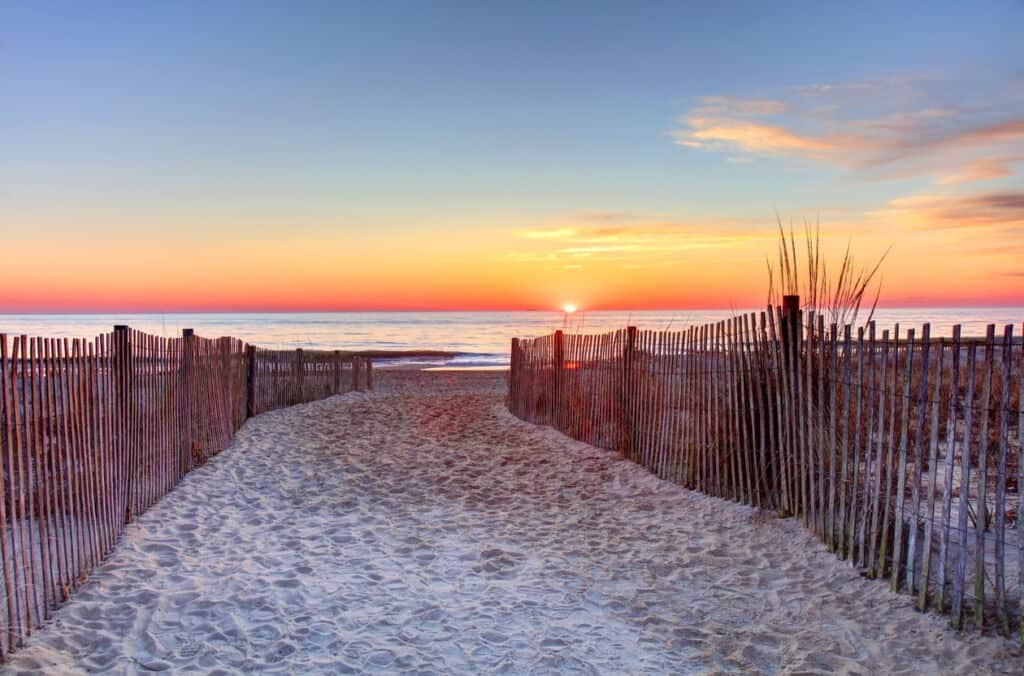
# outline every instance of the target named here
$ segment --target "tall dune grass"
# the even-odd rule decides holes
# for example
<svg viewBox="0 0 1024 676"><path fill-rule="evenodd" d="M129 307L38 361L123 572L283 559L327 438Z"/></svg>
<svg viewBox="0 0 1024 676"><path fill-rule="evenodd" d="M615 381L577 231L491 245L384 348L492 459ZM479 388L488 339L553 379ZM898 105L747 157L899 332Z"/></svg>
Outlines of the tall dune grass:
<svg viewBox="0 0 1024 676"><path fill-rule="evenodd" d="M784 295L801 295L802 309L814 311L816 315L825 315L829 323L843 326L847 324L856 325L870 296L870 288L874 285L875 293L862 324L867 324L872 320L881 292L881 266L888 254L888 249L873 265L865 266L858 265L848 243L836 274L822 255L819 220L812 226L804 221L804 244L800 247L806 249L806 266L800 267L797 240L791 222L788 234L783 226L781 218L777 218L779 235L777 269L769 258L766 259L769 279L768 303L780 307Z"/></svg>

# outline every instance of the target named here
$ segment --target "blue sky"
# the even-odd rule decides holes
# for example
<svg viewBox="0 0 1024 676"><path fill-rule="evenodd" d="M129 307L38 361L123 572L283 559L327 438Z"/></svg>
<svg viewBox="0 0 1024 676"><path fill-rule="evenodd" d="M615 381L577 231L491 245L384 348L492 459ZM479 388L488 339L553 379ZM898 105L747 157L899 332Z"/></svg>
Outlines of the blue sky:
<svg viewBox="0 0 1024 676"><path fill-rule="evenodd" d="M328 231L336 233L451 234L474 228L501 232L557 226L577 214L612 214L633 222L665 221L763 228L776 214L829 214L847 230L892 207L891 201L918 197L978 161L994 162L987 189L1020 188L1016 150L1023 135L1013 130L978 149L911 154L923 139L1024 119L1024 61L1018 40L1024 26L1021 3L519 3L488 7L481 3L70 3L8 2L0 12L0 139L0 227L58 233L88 226L101 238L130 230L146 242L159 242L171 232ZM736 142L737 120L798 138L826 139L819 154L794 145ZM883 119L922 119L928 110L954 111L941 122L866 134L847 130Z"/></svg>

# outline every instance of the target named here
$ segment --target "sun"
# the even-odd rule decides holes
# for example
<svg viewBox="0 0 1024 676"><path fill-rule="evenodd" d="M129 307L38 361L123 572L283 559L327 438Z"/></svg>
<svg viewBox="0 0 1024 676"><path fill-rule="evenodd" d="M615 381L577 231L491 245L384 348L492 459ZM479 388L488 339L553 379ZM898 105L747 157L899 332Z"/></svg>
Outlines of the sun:
<svg viewBox="0 0 1024 676"><path fill-rule="evenodd" d="M566 314L570 314L575 313L577 309L575 305L571 304L567 304L563 306L563 310Z"/></svg>

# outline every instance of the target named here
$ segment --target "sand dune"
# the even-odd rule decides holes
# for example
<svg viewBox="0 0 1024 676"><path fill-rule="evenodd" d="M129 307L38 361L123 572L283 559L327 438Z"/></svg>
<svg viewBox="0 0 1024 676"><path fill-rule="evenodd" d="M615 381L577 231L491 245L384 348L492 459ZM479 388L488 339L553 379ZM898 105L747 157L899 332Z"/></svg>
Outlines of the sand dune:
<svg viewBox="0 0 1024 676"><path fill-rule="evenodd" d="M198 470L127 530L111 557L51 622L14 655L6 669L135 672L158 670L319 672L660 673L764 672L947 673L1022 673L1024 658L1008 639L950 632L947 618L913 612L910 602L838 561L796 523L672 486L612 454L516 420L502 408L502 374L381 371L375 394L354 393L250 419L229 449Z"/></svg>

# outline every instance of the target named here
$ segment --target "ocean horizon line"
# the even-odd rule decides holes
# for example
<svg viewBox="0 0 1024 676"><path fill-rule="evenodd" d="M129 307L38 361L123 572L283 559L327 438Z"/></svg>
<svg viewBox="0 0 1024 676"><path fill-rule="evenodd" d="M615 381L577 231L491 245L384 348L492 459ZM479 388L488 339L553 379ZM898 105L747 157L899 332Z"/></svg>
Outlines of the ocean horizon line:
<svg viewBox="0 0 1024 676"><path fill-rule="evenodd" d="M445 309L441 308L411 309L271 309L263 310L243 309L190 310L186 309L166 310L82 310L78 311L62 310L32 310L28 311L0 310L0 316L105 316L202 315L221 315L225 314L248 315L330 314L414 314L431 313L435 314L454 313L506 314L511 313L534 313L567 314L561 307L546 308L506 309ZM713 306L661 307L604 307L591 309L580 307L568 314L640 312L743 312L760 311L766 309L765 305L727 307ZM1024 300L1016 303L967 304L879 304L875 310L897 311L902 310L971 310L1024 308Z"/></svg>

